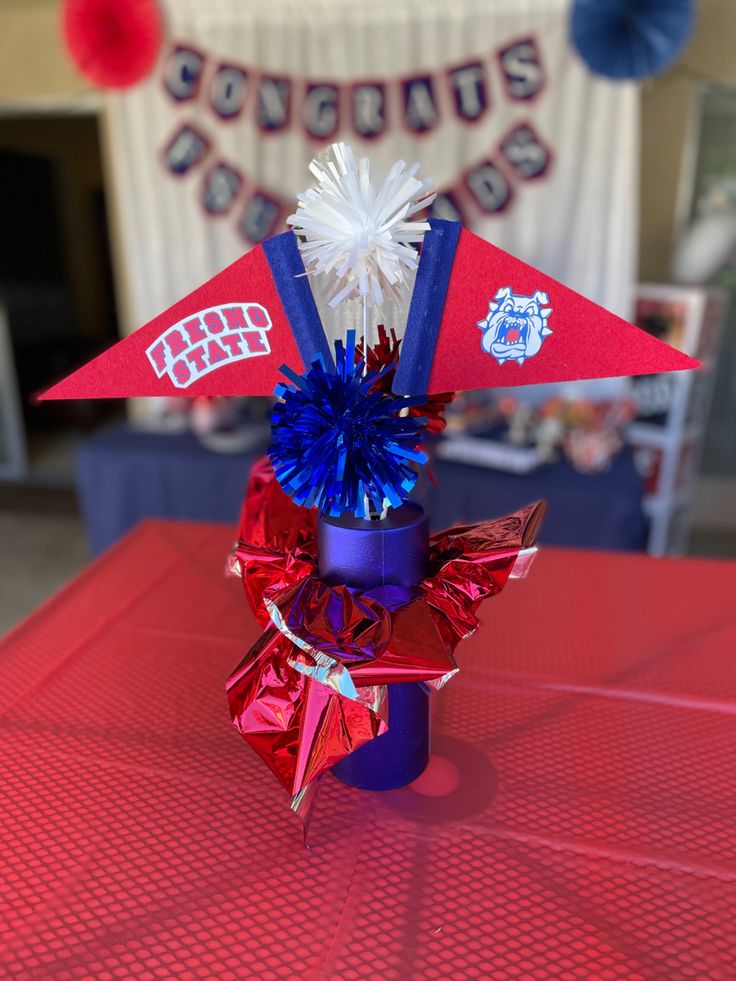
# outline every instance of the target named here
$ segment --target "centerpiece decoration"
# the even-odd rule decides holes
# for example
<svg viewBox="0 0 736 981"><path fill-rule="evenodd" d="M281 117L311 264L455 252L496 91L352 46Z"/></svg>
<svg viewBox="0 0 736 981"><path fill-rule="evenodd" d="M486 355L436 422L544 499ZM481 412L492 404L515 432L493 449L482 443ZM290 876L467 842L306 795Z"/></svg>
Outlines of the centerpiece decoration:
<svg viewBox="0 0 736 981"><path fill-rule="evenodd" d="M424 438L442 427L442 410L455 391L695 368L698 363L452 222L431 218L432 185L399 161L374 185L369 160L356 160L348 147L338 143L310 167L316 183L299 197L290 230L267 240L117 345L45 393L44 398L275 395L270 453L251 474L236 544L228 562L264 632L226 681L227 698L234 726L287 790L293 807L306 821L319 781L330 770L344 782L369 791L406 786L425 769L430 753L429 694L449 681L459 668L454 656L460 642L478 629L478 606L529 571L544 505L538 501L502 517L429 535L427 516L411 497L419 468L425 461ZM316 301L332 310L347 302L351 325L330 338ZM378 310L390 300L396 322L384 324Z"/></svg>

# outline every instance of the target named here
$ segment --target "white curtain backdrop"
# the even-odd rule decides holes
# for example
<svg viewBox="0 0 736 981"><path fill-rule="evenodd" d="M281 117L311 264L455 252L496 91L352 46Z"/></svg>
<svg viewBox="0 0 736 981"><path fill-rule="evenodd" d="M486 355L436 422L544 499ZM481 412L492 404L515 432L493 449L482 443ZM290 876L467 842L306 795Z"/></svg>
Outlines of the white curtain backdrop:
<svg viewBox="0 0 736 981"><path fill-rule="evenodd" d="M610 83L590 75L570 47L567 35L568 0L210 0L165 0L168 42L188 43L210 56L293 79L348 82L440 72L479 59L488 63L490 110L473 125L455 116L448 87L437 85L439 126L419 139L406 130L389 106L387 129L383 137L364 142L343 126L337 136L350 142L358 155L369 154L381 169L398 159L418 161L439 187L460 185L467 170L482 161L518 121L529 122L553 153L550 169L543 177L516 183L513 200L504 212L487 216L463 196L465 223L474 231L622 315L629 315L636 266L638 155L638 96L636 86ZM249 247L237 230L236 213L211 218L200 205L200 184L208 165L221 158L241 169L247 180L289 201L310 182L307 162L325 146L308 138L299 118L298 98L294 100L291 125L282 132L262 135L251 111L228 123L217 118L202 94L196 102L177 103L163 90L163 61L145 84L108 98L106 119L127 331L143 323L242 254ZM536 39L547 82L534 100L513 101L505 96L496 53L511 41L531 35ZM194 123L213 143L206 162L184 177L173 177L161 163L162 148L182 122Z"/></svg>

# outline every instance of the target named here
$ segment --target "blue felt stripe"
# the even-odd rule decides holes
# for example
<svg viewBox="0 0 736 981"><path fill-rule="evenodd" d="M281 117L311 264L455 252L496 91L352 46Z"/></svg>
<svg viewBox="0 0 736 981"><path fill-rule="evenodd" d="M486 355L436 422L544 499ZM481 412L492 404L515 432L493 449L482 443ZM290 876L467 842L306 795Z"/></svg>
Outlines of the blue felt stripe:
<svg viewBox="0 0 736 981"><path fill-rule="evenodd" d="M435 219L430 219L431 230L424 238L404 336L401 344L399 362L392 390L398 394L423 395L428 393L429 381L450 277L461 228L460 222Z"/></svg>
<svg viewBox="0 0 736 981"><path fill-rule="evenodd" d="M280 298L300 352L305 368L309 367L317 356L321 354L327 366L334 366L333 356L321 322L294 233L289 231L264 241L262 245Z"/></svg>

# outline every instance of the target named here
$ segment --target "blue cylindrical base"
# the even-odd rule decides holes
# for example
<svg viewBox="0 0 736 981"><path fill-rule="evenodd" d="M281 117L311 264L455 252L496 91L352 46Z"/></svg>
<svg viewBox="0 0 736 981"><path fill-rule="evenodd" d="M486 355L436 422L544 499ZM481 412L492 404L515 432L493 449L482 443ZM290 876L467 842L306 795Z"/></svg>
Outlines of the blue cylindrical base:
<svg viewBox="0 0 736 981"><path fill-rule="evenodd" d="M419 777L426 767L429 759L429 695L420 683L404 683L388 685L389 731L361 747L333 767L332 771L342 782L361 789L374 790L386 790L401 787Z"/></svg>
<svg viewBox="0 0 736 981"><path fill-rule="evenodd" d="M425 577L428 552L428 524L422 509L414 504L407 504L391 512L380 522L352 518L338 519L320 519L318 534L320 575L331 584L346 584L363 590L386 584L413 587ZM332 771L342 782L361 789L386 790L403 786L417 778L425 770L429 757L429 713L428 694L422 685L417 683L388 684L388 732L371 741L334 766Z"/></svg>

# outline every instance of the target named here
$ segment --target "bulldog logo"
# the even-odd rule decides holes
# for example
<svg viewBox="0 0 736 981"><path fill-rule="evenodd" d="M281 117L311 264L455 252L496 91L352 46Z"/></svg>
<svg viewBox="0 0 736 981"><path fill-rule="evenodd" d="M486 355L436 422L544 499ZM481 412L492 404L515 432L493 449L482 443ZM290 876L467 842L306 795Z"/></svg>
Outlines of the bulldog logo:
<svg viewBox="0 0 736 981"><path fill-rule="evenodd" d="M546 305L549 301L547 294L538 290L531 296L516 295L509 286L498 290L490 303L487 317L477 323L483 332L481 347L501 364L509 360L515 361L520 365L538 353L546 337L553 333L547 326L547 320L553 311Z"/></svg>

